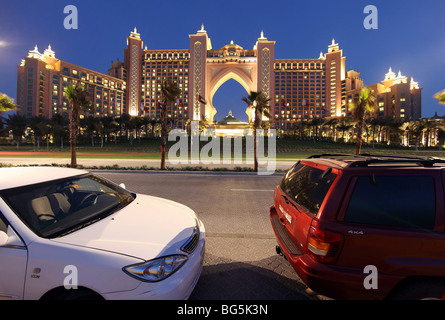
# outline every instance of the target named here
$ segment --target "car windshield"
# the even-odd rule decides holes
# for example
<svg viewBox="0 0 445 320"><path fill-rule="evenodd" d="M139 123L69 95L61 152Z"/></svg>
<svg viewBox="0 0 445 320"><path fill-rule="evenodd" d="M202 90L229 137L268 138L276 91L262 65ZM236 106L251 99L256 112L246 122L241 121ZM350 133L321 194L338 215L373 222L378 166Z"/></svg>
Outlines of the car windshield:
<svg viewBox="0 0 445 320"><path fill-rule="evenodd" d="M298 163L288 171L280 183L280 188L297 204L307 210L307 212L313 216L317 214L332 184L336 178L337 174L332 173L330 168L324 171L313 167Z"/></svg>
<svg viewBox="0 0 445 320"><path fill-rule="evenodd" d="M60 237L84 227L106 217L127 205L134 200L135 196L122 188L110 182L92 174L87 174L38 184L1 191L1 196L18 216L33 232L42 237L47 238Z"/></svg>

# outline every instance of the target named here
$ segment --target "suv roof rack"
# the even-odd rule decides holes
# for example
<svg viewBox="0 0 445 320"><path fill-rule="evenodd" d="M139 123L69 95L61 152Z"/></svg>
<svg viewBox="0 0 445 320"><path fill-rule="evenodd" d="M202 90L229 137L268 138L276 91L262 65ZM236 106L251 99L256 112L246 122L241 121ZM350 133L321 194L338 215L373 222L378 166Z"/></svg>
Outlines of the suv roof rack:
<svg viewBox="0 0 445 320"><path fill-rule="evenodd" d="M335 159L343 158L347 158L352 161L348 165L348 167L365 167L371 164L414 164L421 165L427 167L431 167L435 164L445 164L445 159L430 157L425 158L423 157L408 156L388 155L374 154L364 153L356 155L352 154L333 154L325 153L327 154L314 155L309 157L308 159L330 158Z"/></svg>

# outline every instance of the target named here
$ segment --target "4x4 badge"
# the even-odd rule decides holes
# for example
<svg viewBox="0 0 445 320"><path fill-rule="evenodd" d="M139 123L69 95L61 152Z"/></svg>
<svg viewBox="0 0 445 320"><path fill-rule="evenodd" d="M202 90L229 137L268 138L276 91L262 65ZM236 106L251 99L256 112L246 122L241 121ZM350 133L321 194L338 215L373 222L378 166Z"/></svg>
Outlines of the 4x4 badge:
<svg viewBox="0 0 445 320"><path fill-rule="evenodd" d="M349 230L348 233L350 234L363 235L364 234L363 231L361 231Z"/></svg>

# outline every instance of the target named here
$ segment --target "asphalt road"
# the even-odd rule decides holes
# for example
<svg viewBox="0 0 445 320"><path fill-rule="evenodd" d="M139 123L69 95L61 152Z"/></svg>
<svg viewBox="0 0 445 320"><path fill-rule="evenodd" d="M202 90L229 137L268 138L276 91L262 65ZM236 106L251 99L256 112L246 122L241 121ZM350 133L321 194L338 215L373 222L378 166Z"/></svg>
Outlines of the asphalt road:
<svg viewBox="0 0 445 320"><path fill-rule="evenodd" d="M206 252L204 268L200 279L190 298L192 300L298 300L319 299L323 297L306 294L306 288L288 262L275 252L276 241L269 219L269 208L273 203L273 191L282 175L260 176L252 174L202 173L190 173L180 172L174 173L97 171L98 174L118 184L124 183L129 190L170 199L186 205L195 211L206 227Z"/></svg>

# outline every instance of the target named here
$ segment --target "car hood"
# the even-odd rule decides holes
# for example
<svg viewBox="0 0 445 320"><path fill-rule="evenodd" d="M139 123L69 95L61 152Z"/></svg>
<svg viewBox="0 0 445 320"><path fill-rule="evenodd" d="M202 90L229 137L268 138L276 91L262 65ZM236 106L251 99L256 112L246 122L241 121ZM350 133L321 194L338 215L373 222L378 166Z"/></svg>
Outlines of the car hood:
<svg viewBox="0 0 445 320"><path fill-rule="evenodd" d="M197 223L196 215L190 208L172 201L155 197L138 194L134 201L119 211L91 225L62 237L52 240L58 242L114 252L139 258L145 260L149 260L159 256L176 253L185 243L190 238Z"/></svg>

